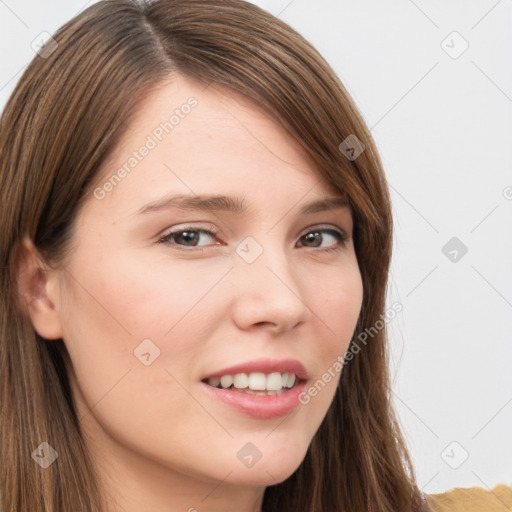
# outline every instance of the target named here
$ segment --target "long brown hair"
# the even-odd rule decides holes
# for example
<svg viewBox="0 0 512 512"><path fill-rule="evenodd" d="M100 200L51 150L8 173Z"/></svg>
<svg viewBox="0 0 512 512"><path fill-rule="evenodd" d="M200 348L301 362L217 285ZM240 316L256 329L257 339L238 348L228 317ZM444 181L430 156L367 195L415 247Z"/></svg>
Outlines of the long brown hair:
<svg viewBox="0 0 512 512"><path fill-rule="evenodd" d="M51 51L32 60L4 109L0 124L0 217L3 234L0 243L1 290L0 319L0 461L0 488L3 512L73 512L103 510L102 492L83 441L66 373L67 352L64 343L44 340L35 331L18 295L18 270L23 236L29 237L46 263L57 266L68 250L77 211L92 192L91 185L146 93L175 71L205 82L219 84L255 100L299 142L328 182L348 196L354 215L354 241L363 283L363 304L354 337L382 320L391 252L392 221L388 191L376 146L358 110L333 70L312 46L288 25L252 4L239 0L107 0L94 4L56 32ZM336 395L299 468L285 481L265 488L263 511L306 512L409 512L421 510L422 498L391 402L385 326L344 366ZM44 470L29 455L44 441L57 448L58 460ZM364 150L355 160L338 147L351 134L364 143Z"/></svg>

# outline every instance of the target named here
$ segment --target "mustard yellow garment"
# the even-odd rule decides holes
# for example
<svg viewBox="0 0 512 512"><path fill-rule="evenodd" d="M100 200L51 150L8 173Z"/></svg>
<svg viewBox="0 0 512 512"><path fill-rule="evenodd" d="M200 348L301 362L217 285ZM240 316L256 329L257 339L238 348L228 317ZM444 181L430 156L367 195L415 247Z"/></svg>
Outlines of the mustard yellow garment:
<svg viewBox="0 0 512 512"><path fill-rule="evenodd" d="M505 512L512 511L512 487L502 484L495 486L492 490L488 490L481 487L461 488L455 488L449 491L443 493L427 495L427 501L430 508L431 512Z"/></svg>

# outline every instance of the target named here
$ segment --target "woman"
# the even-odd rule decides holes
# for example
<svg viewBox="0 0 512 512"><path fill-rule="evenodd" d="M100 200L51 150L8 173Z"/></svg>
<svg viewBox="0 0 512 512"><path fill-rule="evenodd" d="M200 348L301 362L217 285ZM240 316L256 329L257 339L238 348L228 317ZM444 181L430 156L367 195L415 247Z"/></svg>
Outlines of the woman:
<svg viewBox="0 0 512 512"><path fill-rule="evenodd" d="M253 5L239 0L159 0L150 3L110 0L93 5L59 30L26 70L3 112L0 129L0 180L2 236L1 408L2 418L0 491L3 511L299 511L411 511L427 510L390 401L384 315L392 226L389 197L379 156L371 136L349 95L324 59L292 28ZM371 329L372 335L362 344L360 335Z"/></svg>

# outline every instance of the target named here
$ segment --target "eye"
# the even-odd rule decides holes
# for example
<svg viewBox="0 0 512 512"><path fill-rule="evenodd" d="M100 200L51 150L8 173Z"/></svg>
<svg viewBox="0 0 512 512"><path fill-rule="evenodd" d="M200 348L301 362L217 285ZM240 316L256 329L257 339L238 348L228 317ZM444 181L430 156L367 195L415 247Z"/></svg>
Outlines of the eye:
<svg viewBox="0 0 512 512"><path fill-rule="evenodd" d="M323 250L327 252L340 250L346 247L347 241L347 236L343 232L336 229L328 228L318 228L310 231L300 237L300 240L304 240L305 244L313 243L313 245L307 247L319 247L319 243L321 244L323 242L326 235L337 240L337 243L328 247Z"/></svg>
<svg viewBox="0 0 512 512"><path fill-rule="evenodd" d="M188 247L197 247L197 243L201 236L202 235L207 235L213 238L215 237L215 233L209 230L191 227L187 227L169 233L161 238L160 238L159 242L163 243L167 243L177 247L177 248L182 249L180 245Z"/></svg>
<svg viewBox="0 0 512 512"><path fill-rule="evenodd" d="M343 249L346 245L348 238L343 232L337 229L329 228L319 228L309 231L302 235L299 239L305 247L312 248L319 248L325 252L335 251ZM159 243L168 244L175 247L180 250L188 250L184 247L198 248L200 251L202 246L197 243L204 237L215 239L217 233L210 230L197 228L189 226L168 233L159 239ZM321 246L326 237L333 239L337 242L326 247Z"/></svg>

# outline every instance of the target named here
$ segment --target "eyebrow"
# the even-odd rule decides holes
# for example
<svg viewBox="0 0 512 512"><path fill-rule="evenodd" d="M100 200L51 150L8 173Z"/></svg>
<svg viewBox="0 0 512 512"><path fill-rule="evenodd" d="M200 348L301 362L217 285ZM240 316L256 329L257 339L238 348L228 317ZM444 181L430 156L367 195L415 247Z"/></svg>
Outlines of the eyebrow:
<svg viewBox="0 0 512 512"><path fill-rule="evenodd" d="M138 214L144 214L152 212L166 210L174 208L186 210L194 210L218 212L227 212L240 215L247 213L247 208L244 204L244 200L237 197L233 197L222 195L175 195L147 204L138 211ZM346 196L336 196L332 197L326 197L303 205L299 211L299 215L310 215L315 213L348 207L349 203Z"/></svg>

